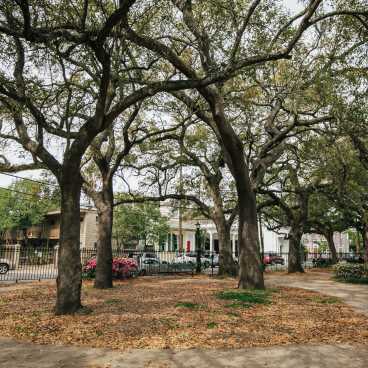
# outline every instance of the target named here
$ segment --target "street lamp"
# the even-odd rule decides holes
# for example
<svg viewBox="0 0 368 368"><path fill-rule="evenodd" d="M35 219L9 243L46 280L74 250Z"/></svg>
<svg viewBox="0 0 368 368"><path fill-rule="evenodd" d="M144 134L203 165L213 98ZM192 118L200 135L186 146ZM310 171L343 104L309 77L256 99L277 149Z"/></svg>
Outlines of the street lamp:
<svg viewBox="0 0 368 368"><path fill-rule="evenodd" d="M201 273L201 237L200 226L201 226L199 222L197 222L196 225L195 241L196 257L196 273Z"/></svg>

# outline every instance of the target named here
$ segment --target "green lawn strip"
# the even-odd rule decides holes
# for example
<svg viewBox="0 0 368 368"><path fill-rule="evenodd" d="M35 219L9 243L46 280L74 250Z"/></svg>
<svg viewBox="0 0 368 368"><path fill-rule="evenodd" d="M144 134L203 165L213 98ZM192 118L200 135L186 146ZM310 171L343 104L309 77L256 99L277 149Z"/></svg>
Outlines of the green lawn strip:
<svg viewBox="0 0 368 368"><path fill-rule="evenodd" d="M241 316L240 314L235 312L230 311L226 313L228 316L238 318Z"/></svg>
<svg viewBox="0 0 368 368"><path fill-rule="evenodd" d="M227 304L226 307L233 308L249 308L255 305L260 304L271 304L271 294L276 290L274 289L262 290L250 289L247 290L225 290L218 293L217 296L219 299L231 301L234 303Z"/></svg>
<svg viewBox="0 0 368 368"><path fill-rule="evenodd" d="M110 305L117 304L121 303L121 300L119 299L108 299L104 301L104 303Z"/></svg>
<svg viewBox="0 0 368 368"><path fill-rule="evenodd" d="M214 322L210 322L208 323L207 324L207 328L209 329L213 329L217 327L218 325L218 323Z"/></svg>
<svg viewBox="0 0 368 368"><path fill-rule="evenodd" d="M309 300L316 303L325 304L340 304L341 302L341 300L339 298L326 296L316 296L308 299Z"/></svg>
<svg viewBox="0 0 368 368"><path fill-rule="evenodd" d="M183 301L179 302L174 306L177 308L182 308L195 309L199 309L203 307L202 305L191 302Z"/></svg>

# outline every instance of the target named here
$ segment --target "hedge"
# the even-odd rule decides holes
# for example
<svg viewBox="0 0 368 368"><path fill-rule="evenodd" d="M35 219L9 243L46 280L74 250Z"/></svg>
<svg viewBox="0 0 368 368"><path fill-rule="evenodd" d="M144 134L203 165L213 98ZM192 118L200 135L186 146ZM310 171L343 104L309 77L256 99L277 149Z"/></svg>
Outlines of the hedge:
<svg viewBox="0 0 368 368"><path fill-rule="evenodd" d="M349 263L339 263L333 267L334 273L336 278L344 281L353 282L357 282L368 283L368 263L363 264Z"/></svg>

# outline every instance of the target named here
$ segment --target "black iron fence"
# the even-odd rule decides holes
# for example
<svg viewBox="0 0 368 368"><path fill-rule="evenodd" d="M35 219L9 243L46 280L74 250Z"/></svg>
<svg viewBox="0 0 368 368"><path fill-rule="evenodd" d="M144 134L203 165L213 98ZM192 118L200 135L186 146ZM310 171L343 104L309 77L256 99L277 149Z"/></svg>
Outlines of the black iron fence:
<svg viewBox="0 0 368 368"><path fill-rule="evenodd" d="M118 278L127 276L184 273L192 274L198 271L216 276L219 266L219 257L217 253L207 251L191 252L143 251L119 249L113 249L113 271ZM32 248L16 246L0 246L0 281L36 280L57 278L58 248ZM304 268L327 267L333 263L333 258L330 252L311 252L300 255ZM287 253L263 253L262 258L265 272L284 270L288 268L289 257ZM81 249L81 263L83 267L83 273L85 277L93 276L93 270L95 266L96 253L95 249ZM359 263L364 262L364 253L337 253L337 261L342 261ZM235 264L239 261L236 253L233 257Z"/></svg>

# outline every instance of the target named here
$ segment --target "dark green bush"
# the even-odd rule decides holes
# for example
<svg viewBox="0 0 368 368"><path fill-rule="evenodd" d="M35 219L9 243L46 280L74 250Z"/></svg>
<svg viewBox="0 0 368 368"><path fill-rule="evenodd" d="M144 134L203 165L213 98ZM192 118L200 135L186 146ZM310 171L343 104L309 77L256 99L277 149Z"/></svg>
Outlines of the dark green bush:
<svg viewBox="0 0 368 368"><path fill-rule="evenodd" d="M363 264L353 263L339 263L333 267L335 277L339 280L350 282L368 283L368 263Z"/></svg>

